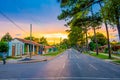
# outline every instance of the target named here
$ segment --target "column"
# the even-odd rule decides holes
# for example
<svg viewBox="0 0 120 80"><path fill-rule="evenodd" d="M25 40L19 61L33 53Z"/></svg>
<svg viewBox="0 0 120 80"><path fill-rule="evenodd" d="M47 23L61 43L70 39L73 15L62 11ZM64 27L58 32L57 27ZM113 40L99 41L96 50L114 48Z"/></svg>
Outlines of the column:
<svg viewBox="0 0 120 80"><path fill-rule="evenodd" d="M28 56L30 52L29 47L29 45L27 45L27 49L28 47L27 52L28 50L27 54Z"/></svg>
<svg viewBox="0 0 120 80"><path fill-rule="evenodd" d="M33 44L33 56L35 51L35 46Z"/></svg>

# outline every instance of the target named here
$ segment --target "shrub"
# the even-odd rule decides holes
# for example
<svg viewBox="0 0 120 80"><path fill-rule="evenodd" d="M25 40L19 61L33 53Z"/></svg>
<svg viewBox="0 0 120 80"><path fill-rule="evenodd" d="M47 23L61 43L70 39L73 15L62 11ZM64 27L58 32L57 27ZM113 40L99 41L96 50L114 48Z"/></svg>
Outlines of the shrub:
<svg viewBox="0 0 120 80"><path fill-rule="evenodd" d="M0 52L8 52L8 50L9 48L7 43L5 42L0 42Z"/></svg>
<svg viewBox="0 0 120 80"><path fill-rule="evenodd" d="M108 48L105 48L104 52L107 53L108 53Z"/></svg>
<svg viewBox="0 0 120 80"><path fill-rule="evenodd" d="M92 42L90 42L89 45L91 51L92 51L96 48L96 44Z"/></svg>

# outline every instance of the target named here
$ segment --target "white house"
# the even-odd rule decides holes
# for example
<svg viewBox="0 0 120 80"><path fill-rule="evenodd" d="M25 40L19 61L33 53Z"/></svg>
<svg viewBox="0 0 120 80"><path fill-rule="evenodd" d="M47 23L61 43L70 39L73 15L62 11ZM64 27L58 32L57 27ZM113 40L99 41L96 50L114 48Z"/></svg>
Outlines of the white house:
<svg viewBox="0 0 120 80"><path fill-rule="evenodd" d="M23 39L17 38L16 38L14 39L10 42L9 43L9 52L8 56L17 56L17 55L21 56L25 54L28 54L29 56L30 51L30 49L33 55L36 54L40 53L39 52L39 48L40 50L41 45L33 41Z"/></svg>

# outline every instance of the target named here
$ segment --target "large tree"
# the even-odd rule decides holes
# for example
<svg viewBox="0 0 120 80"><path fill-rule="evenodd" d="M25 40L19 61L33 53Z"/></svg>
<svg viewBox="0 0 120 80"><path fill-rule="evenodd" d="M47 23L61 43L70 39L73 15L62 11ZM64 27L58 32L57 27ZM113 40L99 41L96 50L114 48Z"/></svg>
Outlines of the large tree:
<svg viewBox="0 0 120 80"><path fill-rule="evenodd" d="M39 43L39 38L33 37L31 37L31 40L36 42ZM30 37L28 37L30 36L26 37L23 39L30 40Z"/></svg>
<svg viewBox="0 0 120 80"><path fill-rule="evenodd" d="M104 6L102 8L102 13L104 14L104 18L108 23L113 25L114 27L116 24L117 27L119 38L120 41L120 0L104 0Z"/></svg>
<svg viewBox="0 0 120 80"><path fill-rule="evenodd" d="M83 41L83 37L84 37L82 32L82 28L76 27L72 27L71 25L71 31L69 33L68 38L70 42L70 45L73 46L80 46L80 45ZM79 44L78 45L78 43L79 43Z"/></svg>
<svg viewBox="0 0 120 80"><path fill-rule="evenodd" d="M94 11L90 9L96 4L98 4L99 5L100 3L100 6L102 9L101 2L103 2L103 0L57 0L60 1L62 10L62 14L59 16L63 19L68 20L74 19L72 18L76 15L78 15L78 17L81 17L81 13L83 18L84 16L85 15L85 16L90 15L90 11L92 14L91 16L93 16L95 12L92 12ZM103 21L105 24L107 34L107 38L109 53L109 58L111 58L110 47L109 37L109 33L107 24L106 20L103 20ZM102 18L104 18L105 17L103 13L102 14ZM84 15L86 14L83 13L88 12L88 14ZM95 28L94 29L94 33L96 33L95 30ZM97 53L98 55L98 51L97 49ZM96 26L92 26L94 27Z"/></svg>
<svg viewBox="0 0 120 80"><path fill-rule="evenodd" d="M39 43L44 45L48 45L47 38L43 37L41 37Z"/></svg>
<svg viewBox="0 0 120 80"><path fill-rule="evenodd" d="M7 42L12 40L12 39L11 35L7 32L1 39L1 41Z"/></svg>
<svg viewBox="0 0 120 80"><path fill-rule="evenodd" d="M103 34L98 32L97 34L96 32L96 36L98 44L102 46L107 44L107 42L106 38ZM91 38L91 41L95 43L95 37L94 34Z"/></svg>

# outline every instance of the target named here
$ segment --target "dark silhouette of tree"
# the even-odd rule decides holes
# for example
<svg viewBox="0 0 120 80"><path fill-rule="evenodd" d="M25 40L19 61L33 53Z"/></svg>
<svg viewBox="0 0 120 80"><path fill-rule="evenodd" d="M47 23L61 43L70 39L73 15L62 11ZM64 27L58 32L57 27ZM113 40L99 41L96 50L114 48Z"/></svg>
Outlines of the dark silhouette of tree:
<svg viewBox="0 0 120 80"><path fill-rule="evenodd" d="M11 35L7 32L1 39L1 41L6 42L8 42L12 40L12 39Z"/></svg>
<svg viewBox="0 0 120 80"><path fill-rule="evenodd" d="M41 37L39 43L44 45L48 45L47 39L45 37Z"/></svg>

